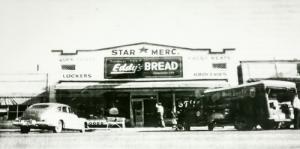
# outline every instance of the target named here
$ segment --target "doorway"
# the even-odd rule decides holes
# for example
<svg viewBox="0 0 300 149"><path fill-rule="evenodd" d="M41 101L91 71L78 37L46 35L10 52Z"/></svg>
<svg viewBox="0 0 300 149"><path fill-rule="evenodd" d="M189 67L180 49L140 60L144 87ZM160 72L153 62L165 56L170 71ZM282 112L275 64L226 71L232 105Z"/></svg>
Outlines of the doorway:
<svg viewBox="0 0 300 149"><path fill-rule="evenodd" d="M149 95L145 96L132 96L131 100L132 110L132 122L133 126L138 127L156 126L157 122L156 121L156 108L155 106L157 98L156 97L158 96L152 96Z"/></svg>
<svg viewBox="0 0 300 149"><path fill-rule="evenodd" d="M144 125L144 104L142 99L134 99L136 100L132 100L132 106L133 116L133 120L134 126L139 127L145 126Z"/></svg>
<svg viewBox="0 0 300 149"><path fill-rule="evenodd" d="M144 100L144 116L145 114L144 121L144 125L145 127L149 126L147 127L152 126L157 126L158 122L157 121L156 109L155 104L156 104L156 100Z"/></svg>

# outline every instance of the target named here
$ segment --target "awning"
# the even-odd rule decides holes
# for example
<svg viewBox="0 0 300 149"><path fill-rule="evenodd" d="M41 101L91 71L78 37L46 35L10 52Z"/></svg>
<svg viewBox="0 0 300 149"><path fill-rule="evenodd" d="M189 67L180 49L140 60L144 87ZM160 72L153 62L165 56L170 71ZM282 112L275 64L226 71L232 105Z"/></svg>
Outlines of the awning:
<svg viewBox="0 0 300 149"><path fill-rule="evenodd" d="M32 97L37 96L44 93L46 90L46 86L44 82L1 82L0 85L0 97L8 96L11 97Z"/></svg>
<svg viewBox="0 0 300 149"><path fill-rule="evenodd" d="M0 105L10 106L11 105L29 105L31 104L40 102L40 99L32 97L0 97Z"/></svg>
<svg viewBox="0 0 300 149"><path fill-rule="evenodd" d="M79 90L86 89L150 89L156 89L165 88L169 89L188 88L213 88L224 87L228 86L228 82L224 80L211 81L207 80L201 81L196 80L198 81L191 80L193 81L159 81L151 82L147 81L127 82L62 82L56 85L55 88L56 90L71 89L81 89Z"/></svg>

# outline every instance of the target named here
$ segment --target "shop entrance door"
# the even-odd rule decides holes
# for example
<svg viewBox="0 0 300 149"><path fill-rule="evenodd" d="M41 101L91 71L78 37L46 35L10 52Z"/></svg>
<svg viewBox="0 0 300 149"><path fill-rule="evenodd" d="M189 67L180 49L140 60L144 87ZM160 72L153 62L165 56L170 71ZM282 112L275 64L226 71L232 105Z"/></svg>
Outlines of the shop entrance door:
<svg viewBox="0 0 300 149"><path fill-rule="evenodd" d="M157 99L155 95L136 95L131 98L132 106L133 121L133 125L137 127L152 126L156 126L156 106L155 108L156 101Z"/></svg>
<svg viewBox="0 0 300 149"><path fill-rule="evenodd" d="M144 100L144 126L146 127L153 126L151 127L156 126L158 125L156 124L158 124L156 111L157 111L155 106L156 104L156 100L150 99L146 99L148 100Z"/></svg>
<svg viewBox="0 0 300 149"><path fill-rule="evenodd" d="M136 127L140 127L144 126L144 104L142 99L134 99L136 100L132 100L132 104L133 116L133 120L134 124Z"/></svg>

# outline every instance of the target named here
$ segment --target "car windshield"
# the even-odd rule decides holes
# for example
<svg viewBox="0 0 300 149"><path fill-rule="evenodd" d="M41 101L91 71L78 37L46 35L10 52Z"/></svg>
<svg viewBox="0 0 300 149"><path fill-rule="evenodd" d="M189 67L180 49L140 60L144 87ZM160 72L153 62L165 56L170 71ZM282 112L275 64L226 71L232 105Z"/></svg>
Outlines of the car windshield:
<svg viewBox="0 0 300 149"><path fill-rule="evenodd" d="M296 94L296 90L294 89L278 88L267 88L267 92L268 94L269 100L278 100L278 102L283 102L292 101L294 98Z"/></svg>
<svg viewBox="0 0 300 149"><path fill-rule="evenodd" d="M34 105L30 108L35 109L44 109L49 107L49 105Z"/></svg>

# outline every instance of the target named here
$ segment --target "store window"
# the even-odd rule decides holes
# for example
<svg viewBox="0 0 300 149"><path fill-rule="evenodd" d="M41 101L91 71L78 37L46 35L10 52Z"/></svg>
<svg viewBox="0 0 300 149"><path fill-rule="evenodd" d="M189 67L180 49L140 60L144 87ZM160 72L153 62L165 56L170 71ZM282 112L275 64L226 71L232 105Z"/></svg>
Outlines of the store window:
<svg viewBox="0 0 300 149"><path fill-rule="evenodd" d="M105 92L103 96L104 96L104 104L103 102L101 106L103 106L104 110L106 111L105 116L110 116L109 109L114 108L115 108L118 110L118 114L116 114L116 116L128 118L130 118L130 94L127 92ZM99 104L101 104L100 102Z"/></svg>
<svg viewBox="0 0 300 149"><path fill-rule="evenodd" d="M300 76L300 63L298 63L297 66L297 75Z"/></svg>
<svg viewBox="0 0 300 149"><path fill-rule="evenodd" d="M181 103L185 104L189 102L190 101L195 99L195 95L194 91L184 91L180 92L176 92L175 94L176 102L176 107L178 107L179 103Z"/></svg>
<svg viewBox="0 0 300 149"><path fill-rule="evenodd" d="M61 65L61 69L64 70L75 70L76 66L75 68L75 65Z"/></svg>
<svg viewBox="0 0 300 149"><path fill-rule="evenodd" d="M212 65L214 69L226 69L227 67L226 63L213 63Z"/></svg>
<svg viewBox="0 0 300 149"><path fill-rule="evenodd" d="M170 118L172 117L171 113L173 108L173 101L172 92L160 92L159 95L159 102L161 102L164 108L164 113L166 118Z"/></svg>
<svg viewBox="0 0 300 149"><path fill-rule="evenodd" d="M28 106L29 105L12 105L8 106L0 106L0 121L11 120L13 120L17 118L18 117L20 117Z"/></svg>

